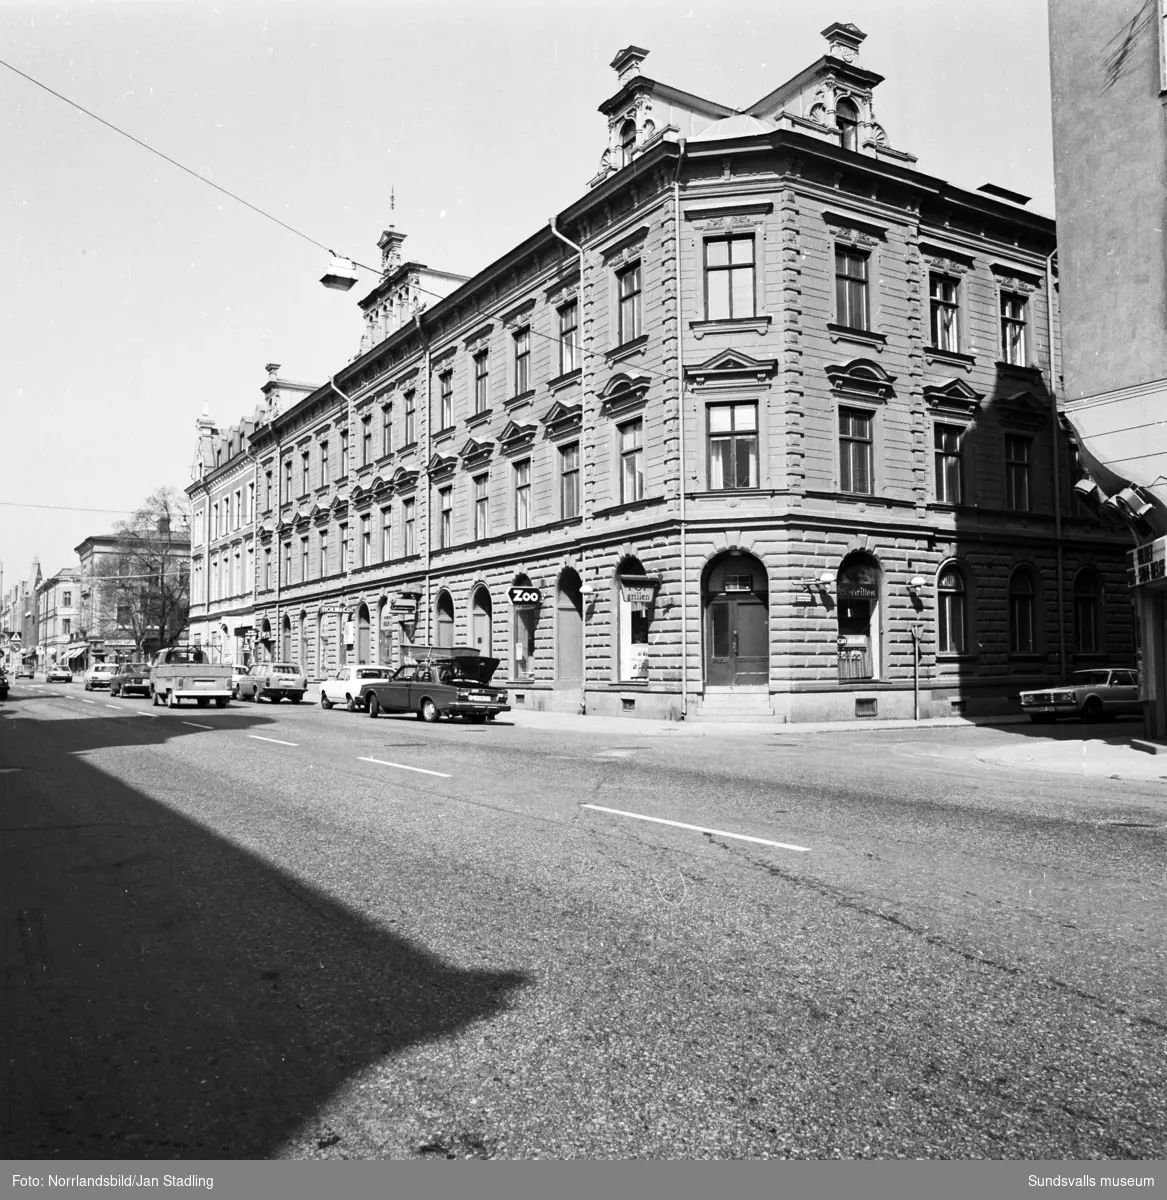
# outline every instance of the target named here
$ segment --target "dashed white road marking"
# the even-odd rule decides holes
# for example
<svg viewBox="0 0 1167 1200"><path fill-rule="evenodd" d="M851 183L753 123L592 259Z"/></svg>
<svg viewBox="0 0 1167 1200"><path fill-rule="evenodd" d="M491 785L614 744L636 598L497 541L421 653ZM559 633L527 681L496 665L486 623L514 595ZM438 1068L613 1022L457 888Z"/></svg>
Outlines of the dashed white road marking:
<svg viewBox="0 0 1167 1200"><path fill-rule="evenodd" d="M298 743L294 743L277 739L266 737L259 735L249 735L246 736L255 740L261 740L268 742L289 746L298 746Z"/></svg>
<svg viewBox="0 0 1167 1200"><path fill-rule="evenodd" d="M81 702L89 704L94 704L97 702L85 698L81 698Z"/></svg>
<svg viewBox="0 0 1167 1200"><path fill-rule="evenodd" d="M206 730L212 730L214 727L183 720L184 725Z"/></svg>
<svg viewBox="0 0 1167 1200"><path fill-rule="evenodd" d="M117 710L122 710L124 706L119 705L115 704L107 703L105 707Z"/></svg>
<svg viewBox="0 0 1167 1200"><path fill-rule="evenodd" d="M762 838L688 824L676 821L585 803L581 807L638 820L666 825L692 831L800 852L811 852L809 848Z"/></svg>
<svg viewBox="0 0 1167 1200"><path fill-rule="evenodd" d="M445 778L452 778L449 774L402 764L381 760L375 758L362 756L359 760L387 766L399 769Z"/></svg>

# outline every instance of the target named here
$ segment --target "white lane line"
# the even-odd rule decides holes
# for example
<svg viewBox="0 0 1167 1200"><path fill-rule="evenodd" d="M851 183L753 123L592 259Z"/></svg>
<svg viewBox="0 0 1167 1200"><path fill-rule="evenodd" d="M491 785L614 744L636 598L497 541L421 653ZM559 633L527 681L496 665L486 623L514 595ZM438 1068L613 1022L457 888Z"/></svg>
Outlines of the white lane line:
<svg viewBox="0 0 1167 1200"><path fill-rule="evenodd" d="M187 721L181 722L185 725L206 730L212 730L214 727Z"/></svg>
<svg viewBox="0 0 1167 1200"><path fill-rule="evenodd" d="M366 761L377 764L419 773L445 778L452 778L449 774L426 769L369 757L360 757L359 761Z"/></svg>
<svg viewBox="0 0 1167 1200"><path fill-rule="evenodd" d="M246 736L255 740L260 740L277 744L289 746L298 746L298 743L294 743L277 739L265 737L258 735L246 735Z"/></svg>
<svg viewBox="0 0 1167 1200"><path fill-rule="evenodd" d="M699 826L586 803L579 806L582 807L639 820L671 826L687 830L800 852L810 852L810 848Z"/></svg>
<svg viewBox="0 0 1167 1200"><path fill-rule="evenodd" d="M113 704L108 703L104 706L117 710L122 710L124 706Z"/></svg>
<svg viewBox="0 0 1167 1200"><path fill-rule="evenodd" d="M96 702L92 700L81 698L81 702L89 704L95 704Z"/></svg>

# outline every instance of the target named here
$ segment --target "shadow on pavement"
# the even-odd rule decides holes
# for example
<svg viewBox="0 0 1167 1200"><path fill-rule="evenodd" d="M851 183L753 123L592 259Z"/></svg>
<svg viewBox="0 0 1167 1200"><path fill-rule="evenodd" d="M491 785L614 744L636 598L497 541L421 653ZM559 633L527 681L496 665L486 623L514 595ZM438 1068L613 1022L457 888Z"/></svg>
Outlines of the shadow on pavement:
<svg viewBox="0 0 1167 1200"><path fill-rule="evenodd" d="M1051 723L1022 722L997 725L990 722L983 723L980 727L1022 737L1072 742L1098 741L1117 746L1129 746L1131 738L1142 737L1143 721L1141 716L1120 715L1100 722L1084 722L1075 717L1064 718Z"/></svg>
<svg viewBox="0 0 1167 1200"><path fill-rule="evenodd" d="M156 745L196 732L171 719L115 718L16 719L11 704L0 710L0 896L4 918L6 1060L0 1090L0 1156L7 1158L263 1158L275 1153L340 1085L373 1061L450 1033L502 1010L525 976L511 972L458 970L301 880L85 761L90 751ZM208 719L229 730L267 725L261 716L229 710ZM160 759L158 793L163 796L169 764ZM306 840L303 862L312 864L312 845Z"/></svg>

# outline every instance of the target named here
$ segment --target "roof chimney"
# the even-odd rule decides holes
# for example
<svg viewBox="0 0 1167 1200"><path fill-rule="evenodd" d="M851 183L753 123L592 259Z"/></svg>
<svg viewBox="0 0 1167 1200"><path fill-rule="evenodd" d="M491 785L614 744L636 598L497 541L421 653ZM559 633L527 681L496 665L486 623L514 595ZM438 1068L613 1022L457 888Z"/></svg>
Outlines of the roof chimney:
<svg viewBox="0 0 1167 1200"><path fill-rule="evenodd" d="M634 45L630 45L618 52L610 65L617 72L619 85L625 85L631 78L640 74L640 64L649 54L648 50Z"/></svg>
<svg viewBox="0 0 1167 1200"><path fill-rule="evenodd" d="M858 58L860 45L867 35L853 24L835 22L822 31L821 35L828 41L828 54L840 58L849 63L853 62Z"/></svg>

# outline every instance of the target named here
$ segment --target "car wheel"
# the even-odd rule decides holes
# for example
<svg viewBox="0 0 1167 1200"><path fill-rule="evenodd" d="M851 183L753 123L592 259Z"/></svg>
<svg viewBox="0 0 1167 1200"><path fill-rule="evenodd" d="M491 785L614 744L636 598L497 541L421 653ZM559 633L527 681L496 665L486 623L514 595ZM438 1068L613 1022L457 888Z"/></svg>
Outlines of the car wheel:
<svg viewBox="0 0 1167 1200"><path fill-rule="evenodd" d="M232 698L238 700L240 696L239 686L237 685L233 685L232 692Z"/></svg>
<svg viewBox="0 0 1167 1200"><path fill-rule="evenodd" d="M367 706L368 715L375 720L379 716L380 708L379 701L375 693L370 693Z"/></svg>
<svg viewBox="0 0 1167 1200"><path fill-rule="evenodd" d="M226 707L229 701L229 697L216 697L215 700L216 706L220 708Z"/></svg>
<svg viewBox="0 0 1167 1200"><path fill-rule="evenodd" d="M299 704L303 698L302 694L293 694L288 697L292 704Z"/></svg>
<svg viewBox="0 0 1167 1200"><path fill-rule="evenodd" d="M353 712L357 710L357 705L350 694L346 694L345 701L345 707L348 712Z"/></svg>
<svg viewBox="0 0 1167 1200"><path fill-rule="evenodd" d="M333 703L326 695L322 687L320 694L320 706L326 710L333 708Z"/></svg>
<svg viewBox="0 0 1167 1200"><path fill-rule="evenodd" d="M1081 711L1081 718L1083 722L1090 723L1095 723L1101 721L1104 716L1104 712L1102 704L1098 697L1090 697L1084 705Z"/></svg>
<svg viewBox="0 0 1167 1200"><path fill-rule="evenodd" d="M437 706L431 698L427 697L422 700L419 714L421 719L427 723L434 723L438 721L440 713Z"/></svg>

